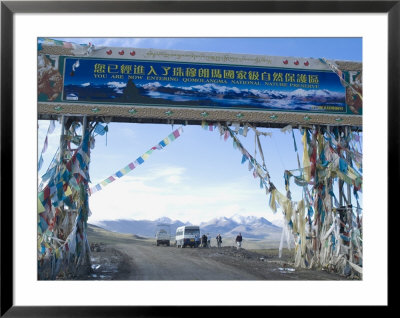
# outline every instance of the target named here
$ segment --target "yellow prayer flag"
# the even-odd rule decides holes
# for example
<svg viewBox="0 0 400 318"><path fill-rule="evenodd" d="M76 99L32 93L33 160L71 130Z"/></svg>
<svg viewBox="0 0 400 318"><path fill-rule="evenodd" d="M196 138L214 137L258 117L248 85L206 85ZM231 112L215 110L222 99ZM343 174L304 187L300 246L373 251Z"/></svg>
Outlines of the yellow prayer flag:
<svg viewBox="0 0 400 318"><path fill-rule="evenodd" d="M41 249L41 243L43 239L41 237L40 240L39 238L37 242L38 246L38 251L42 250Z"/></svg>
<svg viewBox="0 0 400 318"><path fill-rule="evenodd" d="M38 197L38 214L43 213L41 212L45 212L45 209L42 203Z"/></svg>
<svg viewBox="0 0 400 318"><path fill-rule="evenodd" d="M303 161L304 175L304 179L308 182L309 182L311 177L310 174L310 169L306 169L311 166L308 152L307 145L307 135L306 131L305 131L302 138L303 148Z"/></svg>
<svg viewBox="0 0 400 318"><path fill-rule="evenodd" d="M277 212L276 201L275 202L276 198L275 200L276 189L273 189L271 192L270 200L270 204L269 204L274 213Z"/></svg>
<svg viewBox="0 0 400 318"><path fill-rule="evenodd" d="M145 160L147 160L149 156L150 155L146 153L142 155L142 159Z"/></svg>
<svg viewBox="0 0 400 318"><path fill-rule="evenodd" d="M68 185L66 192L65 190L65 196L70 196L72 193L71 189Z"/></svg>

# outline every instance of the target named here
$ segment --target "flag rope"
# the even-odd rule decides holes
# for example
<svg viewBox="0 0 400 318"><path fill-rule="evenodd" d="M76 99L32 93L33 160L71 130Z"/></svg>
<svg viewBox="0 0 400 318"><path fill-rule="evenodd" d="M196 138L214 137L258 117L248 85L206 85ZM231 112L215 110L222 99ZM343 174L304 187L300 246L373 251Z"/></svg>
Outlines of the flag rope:
<svg viewBox="0 0 400 318"><path fill-rule="evenodd" d="M179 127L179 128L175 130L156 145L152 147L146 152L135 160L127 165L123 168L119 170L115 173L89 189L89 196L103 189L107 185L130 172L145 161L151 155L154 150L160 150L164 148L176 139L181 135L183 131L183 127Z"/></svg>

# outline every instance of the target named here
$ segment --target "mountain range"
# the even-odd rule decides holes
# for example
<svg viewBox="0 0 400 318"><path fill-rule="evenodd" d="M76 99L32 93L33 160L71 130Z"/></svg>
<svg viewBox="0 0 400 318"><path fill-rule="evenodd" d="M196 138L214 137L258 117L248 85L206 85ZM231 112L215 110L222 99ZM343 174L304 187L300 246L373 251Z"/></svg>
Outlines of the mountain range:
<svg viewBox="0 0 400 318"><path fill-rule="evenodd" d="M157 82L154 82L143 85L142 88L146 91L146 95L150 95L149 91L179 95L212 96L216 96L227 99L232 98L241 98L245 97L249 98L260 98L264 100L279 99L286 99L302 101L333 102L339 103L343 102L345 96L343 92L336 92L325 89L313 90L309 89L307 90L299 88L291 91L281 91L266 89L251 89L220 85L209 83L203 85L199 85L180 87L169 85L164 86Z"/></svg>
<svg viewBox="0 0 400 318"><path fill-rule="evenodd" d="M210 106L210 105L233 108L238 107L245 107L269 109L313 110L315 106L345 106L345 92L340 92L332 91L328 89L296 89L287 91L283 91L267 89L251 89L220 85L209 83L201 85L185 86L173 86L169 84L163 85L158 82L147 83L140 85L135 85L131 79L127 83L114 81L106 83L98 84L84 83L79 85L75 84L69 84L64 86L64 97L66 100L98 102L138 103L153 104L168 104L202 106Z"/></svg>
<svg viewBox="0 0 400 318"><path fill-rule="evenodd" d="M159 224L166 224L170 230L171 236L174 236L177 228L184 225L200 225L201 234L209 234L212 238L219 234L225 237L234 237L240 232L244 238L261 239L276 238L281 234L282 228L272 223L263 217L235 215L229 218L225 217L214 218L208 221L197 224L185 223L178 220L172 220L168 217L164 217L154 220L135 220L129 219L107 220L92 222L96 225L110 231L129 234L133 234L145 237L154 237L156 232L159 228Z"/></svg>

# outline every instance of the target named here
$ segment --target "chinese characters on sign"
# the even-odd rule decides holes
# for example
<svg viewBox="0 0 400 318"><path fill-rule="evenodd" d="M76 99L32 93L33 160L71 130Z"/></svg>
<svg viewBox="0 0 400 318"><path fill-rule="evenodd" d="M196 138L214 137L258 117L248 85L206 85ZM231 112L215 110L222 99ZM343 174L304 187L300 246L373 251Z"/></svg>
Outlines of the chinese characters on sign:
<svg viewBox="0 0 400 318"><path fill-rule="evenodd" d="M207 83L226 84L266 86L294 87L319 89L319 74L296 73L288 71L267 71L220 68L183 66L171 66L150 64L146 66L142 64L125 64L103 63L95 63L92 71L94 79L134 80L161 81L172 81L176 82L181 81L185 83Z"/></svg>

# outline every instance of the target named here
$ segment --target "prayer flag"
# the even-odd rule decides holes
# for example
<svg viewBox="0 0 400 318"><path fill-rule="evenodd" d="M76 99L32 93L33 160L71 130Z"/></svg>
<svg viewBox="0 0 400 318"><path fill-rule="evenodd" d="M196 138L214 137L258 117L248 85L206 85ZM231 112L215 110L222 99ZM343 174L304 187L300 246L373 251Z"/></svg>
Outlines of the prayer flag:
<svg viewBox="0 0 400 318"><path fill-rule="evenodd" d="M38 164L38 172L40 170L43 164L43 160L44 162L42 155L43 154L41 154Z"/></svg>
<svg viewBox="0 0 400 318"><path fill-rule="evenodd" d="M123 168L119 171L121 171L123 175L125 175L130 172L130 171L129 167L127 170L126 167Z"/></svg>
<svg viewBox="0 0 400 318"><path fill-rule="evenodd" d="M48 137L46 134L46 136L42 152L43 153L47 150L48 144Z"/></svg>
<svg viewBox="0 0 400 318"><path fill-rule="evenodd" d="M177 138L181 135L180 134L178 129L174 131L173 134L175 137L176 138Z"/></svg>
<svg viewBox="0 0 400 318"><path fill-rule="evenodd" d="M309 166L310 168L310 161L307 146L307 130L304 130L303 136L302 140L304 148L303 149L303 161L304 175L304 179L308 182L309 182L311 177L310 175L310 171Z"/></svg>
<svg viewBox="0 0 400 318"><path fill-rule="evenodd" d="M55 174L56 170L57 167L55 165L54 167L50 169L43 175L42 176L42 181L44 182L51 178L54 174Z"/></svg>
<svg viewBox="0 0 400 318"><path fill-rule="evenodd" d="M40 216L40 219L39 224L42 230L43 233L48 227L48 224L42 216Z"/></svg>
<svg viewBox="0 0 400 318"><path fill-rule="evenodd" d="M53 132L55 128L55 121L53 120L51 120L50 123L48 130L49 135L50 134L53 133Z"/></svg>
<svg viewBox="0 0 400 318"><path fill-rule="evenodd" d="M169 140L174 141L175 139L175 137L173 133L172 133L168 135Z"/></svg>
<svg viewBox="0 0 400 318"><path fill-rule="evenodd" d="M348 164L347 163L343 158L339 158L339 167L340 171L344 172L342 173L347 173L348 168Z"/></svg>
<svg viewBox="0 0 400 318"><path fill-rule="evenodd" d="M72 186L75 190L79 190L79 186L77 182L75 177L72 177L69 181L69 185Z"/></svg>
<svg viewBox="0 0 400 318"><path fill-rule="evenodd" d="M66 192L65 190L65 196L70 196L72 193L71 189L68 185Z"/></svg>
<svg viewBox="0 0 400 318"><path fill-rule="evenodd" d="M227 131L225 131L224 137L224 141L226 141L229 137L229 132Z"/></svg>
<svg viewBox="0 0 400 318"><path fill-rule="evenodd" d="M40 199L38 197L38 212L39 214L46 211L45 210L45 209Z"/></svg>
<svg viewBox="0 0 400 318"><path fill-rule="evenodd" d="M100 124L97 124L94 130L94 132L102 136L106 133L106 131L105 127Z"/></svg>

